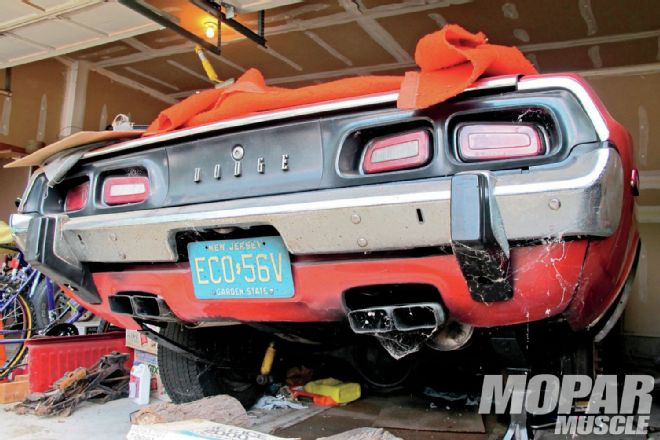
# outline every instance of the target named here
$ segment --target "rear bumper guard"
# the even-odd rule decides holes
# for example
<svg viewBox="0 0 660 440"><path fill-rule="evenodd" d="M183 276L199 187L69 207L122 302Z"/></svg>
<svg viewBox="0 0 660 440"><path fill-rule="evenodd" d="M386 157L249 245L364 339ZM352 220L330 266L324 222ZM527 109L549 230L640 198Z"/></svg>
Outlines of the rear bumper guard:
<svg viewBox="0 0 660 440"><path fill-rule="evenodd" d="M31 265L57 283L67 285L82 299L91 304L99 304L101 300L91 276L85 265L80 264L74 257L67 255L66 250L60 247L58 218L52 217L34 217L29 223L26 233L26 245L23 249L25 258Z"/></svg>
<svg viewBox="0 0 660 440"><path fill-rule="evenodd" d="M503 301L511 298L513 294L509 255L509 248L498 206L492 191L492 176L487 173L470 173L457 175L452 178L451 221L452 248L468 285L470 293L474 300L485 302Z"/></svg>

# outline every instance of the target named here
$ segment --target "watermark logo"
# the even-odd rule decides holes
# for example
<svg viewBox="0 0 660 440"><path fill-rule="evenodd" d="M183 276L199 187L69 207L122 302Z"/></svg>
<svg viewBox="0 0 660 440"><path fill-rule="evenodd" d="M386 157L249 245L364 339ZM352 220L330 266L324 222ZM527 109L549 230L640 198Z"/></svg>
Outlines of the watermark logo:
<svg viewBox="0 0 660 440"><path fill-rule="evenodd" d="M521 414L525 412L537 415L542 415L557 412L557 421L555 427L555 434L585 435L594 434L629 435L646 434L648 430L652 400L651 394L655 383L653 376L643 375L626 375L621 384L617 375L599 375L594 379L585 375L565 375L561 377L545 374L532 376L522 375L509 375L505 380L503 375L486 375L484 379L479 409L479 414Z"/></svg>

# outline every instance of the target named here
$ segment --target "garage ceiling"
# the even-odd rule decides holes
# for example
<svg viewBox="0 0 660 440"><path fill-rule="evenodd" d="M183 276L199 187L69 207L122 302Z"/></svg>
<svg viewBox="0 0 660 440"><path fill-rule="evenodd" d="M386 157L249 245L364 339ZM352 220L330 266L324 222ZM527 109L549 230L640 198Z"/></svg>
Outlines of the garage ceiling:
<svg viewBox="0 0 660 440"><path fill-rule="evenodd" d="M447 23L457 23L472 31L483 31L496 44L517 45L542 72L579 71L588 76L610 73L614 70L648 72L660 71L660 0L607 1L603 0L407 0L314 0L269 9L266 13L266 33L268 48L260 47L222 25L222 52L220 56L208 54L222 79L237 77L249 67L257 67L263 72L270 84L291 87L357 74L395 74L414 67L414 50L417 39ZM200 89L211 87L193 50L193 44L169 30L157 30L68 54L74 60L89 62L93 70L148 93L166 102L173 102ZM204 22L211 18L185 0L144 0L165 11L187 27L202 34ZM256 13L238 14L235 19L255 29ZM67 21L92 23L89 18L79 20L84 9L67 15ZM10 0L14 4L57 3L45 0ZM109 19L93 23L104 32L111 32L105 26L116 22ZM92 7L119 8L115 2ZM127 15L120 23L128 24ZM66 40L57 43L67 45Z"/></svg>
<svg viewBox="0 0 660 440"><path fill-rule="evenodd" d="M0 68L8 67L68 53L122 39L158 29L157 25L118 3L98 0L2 0L0 11Z"/></svg>

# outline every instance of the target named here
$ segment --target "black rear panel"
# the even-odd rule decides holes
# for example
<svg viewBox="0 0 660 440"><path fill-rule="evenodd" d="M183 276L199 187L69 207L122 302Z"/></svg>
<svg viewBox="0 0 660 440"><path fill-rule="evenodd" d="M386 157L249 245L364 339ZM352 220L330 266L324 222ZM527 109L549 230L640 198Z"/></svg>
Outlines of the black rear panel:
<svg viewBox="0 0 660 440"><path fill-rule="evenodd" d="M493 95L465 95L428 109L417 111L399 110L388 105L247 127L222 133L207 133L152 146L146 149L79 163L69 174L67 179L43 197L44 185L37 184L25 204L26 212L37 209L43 212L61 212L67 189L82 179L90 180L91 203L84 209L69 215L76 216L156 208L286 193L448 176L464 171L482 169L498 172L523 172L530 167L551 166L566 159L574 146L598 141L595 131L581 106L570 92L559 90L538 92L512 92ZM474 163L460 161L456 152L455 132L460 123L489 122L520 122L534 124L544 131L547 143L545 153L536 157ZM412 130L426 130L430 136L431 154L427 164L419 168L366 175L360 171L360 159L368 142L375 137ZM151 196L143 203L109 207L103 203L101 190L105 176L137 173L146 173L150 178ZM239 161L232 157L232 152L238 145L243 149L243 156ZM240 161L240 173L235 167Z"/></svg>
<svg viewBox="0 0 660 440"><path fill-rule="evenodd" d="M223 135L203 140L186 142L166 148L170 166L170 190L166 201L166 205L176 205L290 192L310 190L319 188L323 173L323 152L318 120L296 123L290 123L258 130ZM243 157L239 160L234 160L231 153L234 148L243 150Z"/></svg>

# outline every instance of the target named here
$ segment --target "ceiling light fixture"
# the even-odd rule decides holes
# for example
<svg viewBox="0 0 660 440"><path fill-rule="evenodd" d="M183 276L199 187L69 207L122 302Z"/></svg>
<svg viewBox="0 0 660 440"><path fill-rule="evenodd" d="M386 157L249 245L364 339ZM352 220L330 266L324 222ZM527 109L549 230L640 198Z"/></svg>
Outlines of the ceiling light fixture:
<svg viewBox="0 0 660 440"><path fill-rule="evenodd" d="M208 39L211 39L215 37L218 30L218 26L216 22L212 21L206 21L204 24L205 34Z"/></svg>
<svg viewBox="0 0 660 440"><path fill-rule="evenodd" d="M180 25L177 18L160 9L147 4L144 0L115 0L123 5L137 12L155 22L179 34L218 56L221 52L221 33L220 24L223 24L256 43L266 48L265 29L265 10L258 11L256 27L254 31L230 16L235 13L233 5L227 6L222 0L186 0L201 9L207 16L208 20L203 22L201 28L187 29ZM289 2L293 0L279 0Z"/></svg>

